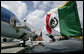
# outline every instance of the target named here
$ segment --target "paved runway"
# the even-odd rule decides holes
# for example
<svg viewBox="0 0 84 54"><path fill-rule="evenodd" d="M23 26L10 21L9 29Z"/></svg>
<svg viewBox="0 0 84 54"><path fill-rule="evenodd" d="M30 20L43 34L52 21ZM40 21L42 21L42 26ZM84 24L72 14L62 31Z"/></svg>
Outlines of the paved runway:
<svg viewBox="0 0 84 54"><path fill-rule="evenodd" d="M10 42L8 43L1 43L1 53L16 53L21 50L25 48L22 47L19 47L18 43L20 42Z"/></svg>
<svg viewBox="0 0 84 54"><path fill-rule="evenodd" d="M82 53L83 51L83 40L73 39L69 39L71 40L63 40L50 43L43 42L43 44L46 46L42 47L44 46L36 46L33 48L28 47L24 48L25 47L20 47L18 46L18 42L2 43L0 44L2 44L1 47L1 53Z"/></svg>

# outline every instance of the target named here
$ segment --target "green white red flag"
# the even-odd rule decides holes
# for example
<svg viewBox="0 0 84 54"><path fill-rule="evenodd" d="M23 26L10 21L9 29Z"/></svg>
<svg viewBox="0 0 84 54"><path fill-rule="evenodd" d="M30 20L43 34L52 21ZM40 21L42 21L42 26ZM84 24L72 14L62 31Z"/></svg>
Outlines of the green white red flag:
<svg viewBox="0 0 84 54"><path fill-rule="evenodd" d="M46 29L48 31L48 33L53 35L62 35L62 36L82 36L82 30L81 30L81 25L80 25L79 15L78 15L77 4L76 4L76 1L69 1L65 3L64 5L60 6L61 7L55 8L51 13L47 14L47 16L46 16ZM54 20L55 23L54 24L52 24L52 21ZM54 25L54 26L51 26ZM54 19L52 20L52 19Z"/></svg>

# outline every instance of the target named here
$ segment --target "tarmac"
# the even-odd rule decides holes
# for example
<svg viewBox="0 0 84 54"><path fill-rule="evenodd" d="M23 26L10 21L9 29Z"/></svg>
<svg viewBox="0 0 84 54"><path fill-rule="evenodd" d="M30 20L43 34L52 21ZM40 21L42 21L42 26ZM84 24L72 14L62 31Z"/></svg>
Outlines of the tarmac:
<svg viewBox="0 0 84 54"><path fill-rule="evenodd" d="M1 44L1 53L16 53L21 50L25 48L23 47L19 47L18 43L20 42L12 42L4 43L6 42L2 43Z"/></svg>
<svg viewBox="0 0 84 54"><path fill-rule="evenodd" d="M28 47L30 46L25 47L21 47L19 46L19 42L13 42L5 43L1 43L1 53L83 53L83 40L79 39L71 39L67 40L63 40L57 41L51 43L47 42L41 42L45 45L43 46L38 46Z"/></svg>

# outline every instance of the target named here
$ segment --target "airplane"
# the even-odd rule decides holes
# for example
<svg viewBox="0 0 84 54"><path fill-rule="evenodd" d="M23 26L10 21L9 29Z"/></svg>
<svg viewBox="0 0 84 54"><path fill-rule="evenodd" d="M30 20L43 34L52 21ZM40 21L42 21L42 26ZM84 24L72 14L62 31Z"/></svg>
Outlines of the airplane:
<svg viewBox="0 0 84 54"><path fill-rule="evenodd" d="M26 42L29 38L33 38L38 35L35 33L37 31L34 29L33 28L30 24L26 23L26 21L25 19L22 23L16 16L17 15L13 15L15 14L13 13L7 9L3 7L1 7L1 35L2 37L6 37L11 38L20 39L24 41L23 44L24 47L25 45L25 40Z"/></svg>

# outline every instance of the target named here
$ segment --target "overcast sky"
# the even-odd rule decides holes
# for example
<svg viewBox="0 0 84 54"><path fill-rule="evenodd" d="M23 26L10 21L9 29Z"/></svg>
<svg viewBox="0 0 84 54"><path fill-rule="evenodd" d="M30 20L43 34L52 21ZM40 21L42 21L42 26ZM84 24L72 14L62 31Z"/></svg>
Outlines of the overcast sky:
<svg viewBox="0 0 84 54"><path fill-rule="evenodd" d="M45 21L46 17L46 14L53 9L60 6L61 5L62 5L67 1L1 1L1 6L2 6L8 9L16 15L18 19L22 20L26 19L28 23L35 27L36 28L40 30L45 30L45 23L46 19ZM81 27L83 27L83 1L77 1L78 10L81 24Z"/></svg>

